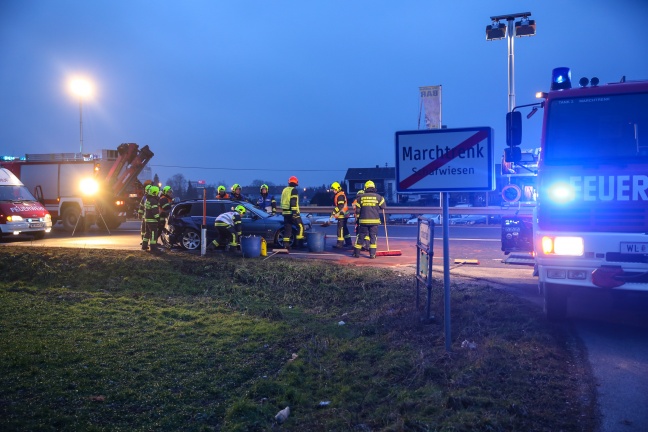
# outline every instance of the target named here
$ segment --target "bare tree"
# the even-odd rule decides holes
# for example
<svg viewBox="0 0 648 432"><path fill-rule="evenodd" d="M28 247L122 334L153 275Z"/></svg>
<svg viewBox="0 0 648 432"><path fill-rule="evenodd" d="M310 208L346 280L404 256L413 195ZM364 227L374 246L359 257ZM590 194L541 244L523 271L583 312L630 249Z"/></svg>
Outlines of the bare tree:
<svg viewBox="0 0 648 432"><path fill-rule="evenodd" d="M182 198L185 196L187 188L186 185L188 183L183 174L178 173L174 175L168 179L166 184L171 187L174 192L174 197L178 197Z"/></svg>

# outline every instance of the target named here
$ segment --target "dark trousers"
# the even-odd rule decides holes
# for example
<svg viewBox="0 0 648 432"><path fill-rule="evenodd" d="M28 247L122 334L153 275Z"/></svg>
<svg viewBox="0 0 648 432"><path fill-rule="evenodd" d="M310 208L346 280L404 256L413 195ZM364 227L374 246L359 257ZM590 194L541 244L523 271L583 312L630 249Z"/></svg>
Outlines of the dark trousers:
<svg viewBox="0 0 648 432"><path fill-rule="evenodd" d="M238 236L234 227L230 225L215 225L216 229L217 237L214 244L216 246L222 246L228 244L232 246L237 246L239 242Z"/></svg>
<svg viewBox="0 0 648 432"><path fill-rule="evenodd" d="M375 256L377 249L377 243L378 225L359 225L358 233L356 238L356 242L354 248L358 250L362 249L364 242L365 237L368 236L370 241L369 247L370 255Z"/></svg>
<svg viewBox="0 0 648 432"><path fill-rule="evenodd" d="M345 243L349 245L351 244L351 238L349 230L347 224L349 218L337 218L337 240L338 244Z"/></svg>
<svg viewBox="0 0 648 432"><path fill-rule="evenodd" d="M297 233L295 233L295 238L297 246L301 246L303 244L304 234L304 229L302 221L300 215L284 214L284 231L283 240L285 249L290 247L290 239L292 235L292 225L294 224L297 228Z"/></svg>
<svg viewBox="0 0 648 432"><path fill-rule="evenodd" d="M144 237L142 243L142 249L147 249L149 242L152 246L157 244L158 228L158 220L146 220L145 225L145 232Z"/></svg>

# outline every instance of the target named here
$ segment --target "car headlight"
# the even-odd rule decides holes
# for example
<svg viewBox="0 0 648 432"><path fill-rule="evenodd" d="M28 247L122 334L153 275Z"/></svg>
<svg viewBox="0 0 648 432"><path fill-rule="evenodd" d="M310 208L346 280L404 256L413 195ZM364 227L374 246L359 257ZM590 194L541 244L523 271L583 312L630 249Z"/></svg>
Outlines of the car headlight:
<svg viewBox="0 0 648 432"><path fill-rule="evenodd" d="M51 215L49 213L44 216L44 221L47 222L51 222Z"/></svg>
<svg viewBox="0 0 648 432"><path fill-rule="evenodd" d="M13 215L11 216L7 216L7 221L10 222L16 222L25 220L20 216L18 215Z"/></svg>

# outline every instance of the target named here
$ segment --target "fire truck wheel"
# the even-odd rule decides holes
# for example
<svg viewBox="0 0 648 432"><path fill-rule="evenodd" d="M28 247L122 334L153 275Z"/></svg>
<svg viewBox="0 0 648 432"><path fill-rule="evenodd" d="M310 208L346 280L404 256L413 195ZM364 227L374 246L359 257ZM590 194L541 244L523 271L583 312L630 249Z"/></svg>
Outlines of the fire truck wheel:
<svg viewBox="0 0 648 432"><path fill-rule="evenodd" d="M62 218L62 223L65 230L70 231L74 230L74 229L77 224L77 222L80 217L80 209L77 207L68 207L63 211ZM84 225L83 221L79 221L80 228L84 228L85 223Z"/></svg>
<svg viewBox="0 0 648 432"><path fill-rule="evenodd" d="M569 291L568 287L545 282L543 287L544 295L544 311L548 320L553 321L561 321L565 319L567 314L567 299Z"/></svg>

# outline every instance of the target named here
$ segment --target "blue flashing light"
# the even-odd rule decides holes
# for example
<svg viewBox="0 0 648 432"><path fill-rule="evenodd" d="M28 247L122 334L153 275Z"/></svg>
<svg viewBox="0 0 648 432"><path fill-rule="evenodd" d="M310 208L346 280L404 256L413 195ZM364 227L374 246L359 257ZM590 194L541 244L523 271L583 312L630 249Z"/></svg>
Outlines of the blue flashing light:
<svg viewBox="0 0 648 432"><path fill-rule="evenodd" d="M551 91L556 90L571 89L571 72L570 68L566 67L560 67L553 69L552 74Z"/></svg>
<svg viewBox="0 0 648 432"><path fill-rule="evenodd" d="M575 189L573 185L564 182L560 182L553 185L549 187L548 192L549 198L556 203L563 204L574 200L575 196Z"/></svg>

